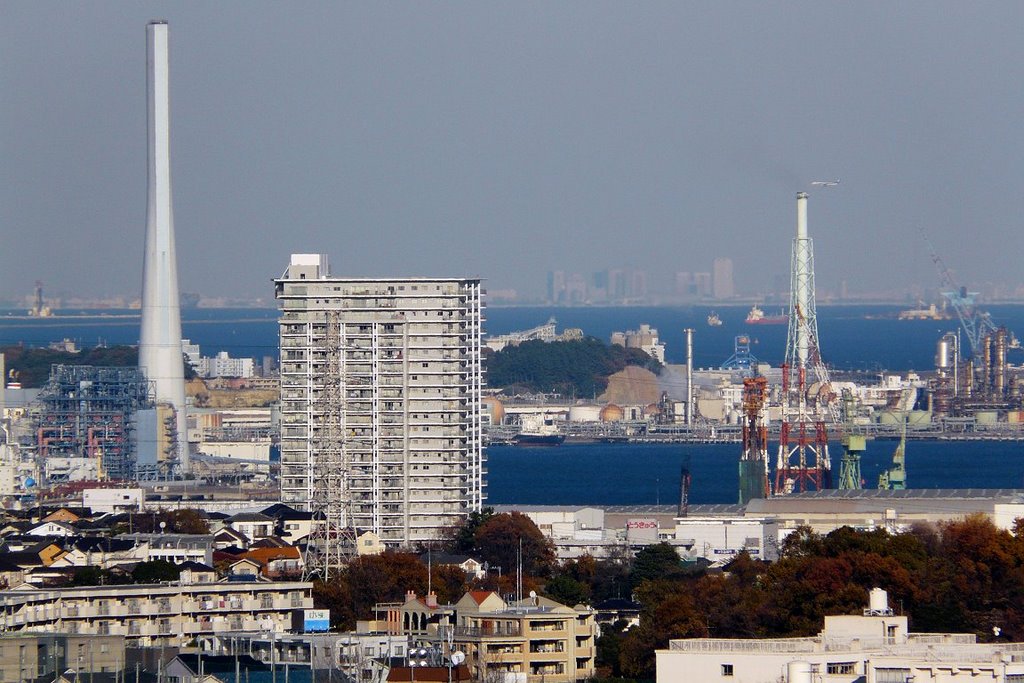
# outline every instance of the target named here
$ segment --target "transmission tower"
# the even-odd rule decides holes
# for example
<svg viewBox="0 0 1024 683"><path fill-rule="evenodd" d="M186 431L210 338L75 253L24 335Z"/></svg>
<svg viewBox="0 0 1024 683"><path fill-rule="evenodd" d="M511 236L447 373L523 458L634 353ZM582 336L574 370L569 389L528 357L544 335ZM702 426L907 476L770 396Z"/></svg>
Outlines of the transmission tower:
<svg viewBox="0 0 1024 683"><path fill-rule="evenodd" d="M770 493L768 473L768 433L765 409L768 393L767 380L764 376L743 379L743 451L739 464L739 504L744 505L752 499L767 497Z"/></svg>
<svg viewBox="0 0 1024 683"><path fill-rule="evenodd" d="M791 269L791 296L786 356L782 369L782 418L775 478L775 494L814 489L819 490L831 487L831 466L828 450L827 423L838 424L838 410L827 369L821 358L816 316L813 253L813 243L807 232L807 193L800 191L797 195L797 235L793 242ZM808 383L808 372L813 373L813 383Z"/></svg>
<svg viewBox="0 0 1024 683"><path fill-rule="evenodd" d="M334 578L355 554L356 535L351 523L349 468L344 432L344 414L341 387L345 361L343 351L340 316L337 311L328 311L325 316L324 347L326 364L319 383L320 395L316 403L319 425L311 424L313 431L311 458L310 507L313 520L313 529L308 541L305 559L306 580L316 577L326 582Z"/></svg>

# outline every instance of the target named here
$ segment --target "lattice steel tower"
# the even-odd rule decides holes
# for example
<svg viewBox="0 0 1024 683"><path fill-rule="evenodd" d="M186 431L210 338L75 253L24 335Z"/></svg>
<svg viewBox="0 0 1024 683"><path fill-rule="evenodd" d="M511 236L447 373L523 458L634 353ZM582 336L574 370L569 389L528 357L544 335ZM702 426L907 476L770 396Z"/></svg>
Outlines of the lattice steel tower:
<svg viewBox="0 0 1024 683"><path fill-rule="evenodd" d="M743 451L739 464L739 504L744 505L752 499L768 497L770 491L768 473L768 432L765 411L768 393L767 381L765 377L758 376L744 379L743 388Z"/></svg>
<svg viewBox="0 0 1024 683"><path fill-rule="evenodd" d="M775 493L780 494L811 489L819 490L831 487L831 466L828 451L827 423L838 424L838 415L827 369L821 359L816 315L813 254L813 243L807 232L807 192L797 192L797 235L793 242L791 273L791 294L786 359L783 365L782 396L782 420L775 477ZM813 381L808 383L809 372Z"/></svg>
<svg viewBox="0 0 1024 683"><path fill-rule="evenodd" d="M306 580L318 577L326 582L337 575L345 565L356 553L356 532L352 525L350 498L348 449L345 440L345 414L342 393L344 356L342 350L340 314L336 311L325 311L323 336L324 368L319 378L320 394L317 403L320 424L312 426L312 439L315 445L311 452L311 483L310 507L314 526L308 541L304 560Z"/></svg>

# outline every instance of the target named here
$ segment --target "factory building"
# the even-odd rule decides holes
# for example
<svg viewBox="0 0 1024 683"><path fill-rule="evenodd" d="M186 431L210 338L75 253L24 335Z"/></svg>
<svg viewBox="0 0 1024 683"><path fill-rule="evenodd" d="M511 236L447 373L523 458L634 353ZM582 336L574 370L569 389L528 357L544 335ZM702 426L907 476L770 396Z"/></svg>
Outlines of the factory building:
<svg viewBox="0 0 1024 683"><path fill-rule="evenodd" d="M348 529L373 532L389 547L403 546L437 537L441 530L460 522L472 511L481 509L484 500L481 390L484 376L481 361L483 293L479 279L441 278L365 279L331 277L325 255L296 253L275 287L280 309L281 445L281 501L312 511L334 509Z"/></svg>
<svg viewBox="0 0 1024 683"><path fill-rule="evenodd" d="M40 406L35 419L36 444L40 458L45 462L52 458L69 458L89 462L95 469L96 479L131 479L135 474L137 445L136 430L137 411L150 407L150 384L137 368L54 365L48 382L39 395Z"/></svg>

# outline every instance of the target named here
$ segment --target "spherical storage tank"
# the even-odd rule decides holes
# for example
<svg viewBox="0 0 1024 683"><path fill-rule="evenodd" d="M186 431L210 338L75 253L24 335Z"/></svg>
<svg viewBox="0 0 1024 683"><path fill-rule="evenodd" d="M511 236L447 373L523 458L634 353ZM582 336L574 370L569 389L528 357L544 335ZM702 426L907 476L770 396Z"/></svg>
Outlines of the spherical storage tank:
<svg viewBox="0 0 1024 683"><path fill-rule="evenodd" d="M622 408L609 402L600 412L600 419L604 422L613 422L622 420L624 416L624 412Z"/></svg>
<svg viewBox="0 0 1024 683"><path fill-rule="evenodd" d="M496 398L491 396L487 396L482 399L482 403L484 408L490 415L491 424L502 424L505 414L504 406L501 401Z"/></svg>

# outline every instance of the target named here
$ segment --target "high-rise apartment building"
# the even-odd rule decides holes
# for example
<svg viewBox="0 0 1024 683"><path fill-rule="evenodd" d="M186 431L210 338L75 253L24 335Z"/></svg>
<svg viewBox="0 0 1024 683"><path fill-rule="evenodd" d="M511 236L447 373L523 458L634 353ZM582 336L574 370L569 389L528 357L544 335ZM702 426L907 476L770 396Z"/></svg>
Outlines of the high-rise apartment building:
<svg viewBox="0 0 1024 683"><path fill-rule="evenodd" d="M330 276L325 255L296 253L275 288L280 310L281 440L281 488L283 501L313 510L335 508L348 528L376 533L388 546L397 547L432 538L482 507L485 494L481 412L483 291L479 279L438 278L355 279Z"/></svg>
<svg viewBox="0 0 1024 683"><path fill-rule="evenodd" d="M712 273L712 281L713 297L716 299L728 299L733 298L735 294L733 276L733 263L731 259L722 257L714 259Z"/></svg>

